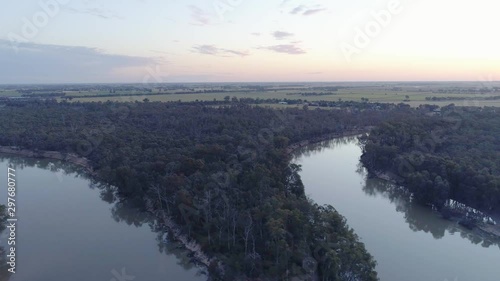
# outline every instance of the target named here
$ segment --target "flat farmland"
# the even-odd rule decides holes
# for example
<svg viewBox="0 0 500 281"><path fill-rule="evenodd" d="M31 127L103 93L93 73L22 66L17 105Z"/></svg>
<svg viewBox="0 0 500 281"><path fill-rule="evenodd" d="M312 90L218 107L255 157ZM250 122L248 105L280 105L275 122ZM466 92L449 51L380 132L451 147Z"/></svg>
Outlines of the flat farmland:
<svg viewBox="0 0 500 281"><path fill-rule="evenodd" d="M0 98L49 99L55 98L60 101L77 102L104 102L108 101L131 102L148 100L152 102L167 102L180 101L184 102L205 101L223 101L226 97L240 99L254 99L246 102L260 104L270 104L274 107L285 107L280 102L294 101L299 103L325 101L357 101L389 103L406 103L414 107L424 104L432 104L442 106L453 104L460 106L500 106L500 82L345 82L329 83L222 83L150 84L85 84L63 85L36 85L0 86Z"/></svg>
<svg viewBox="0 0 500 281"><path fill-rule="evenodd" d="M227 95L231 98L235 97L238 99L245 98L260 99L264 100L269 99L273 99L281 101L294 100L300 100L309 102L326 101L360 101L367 100L370 102L393 103L406 103L412 106L418 106L422 104L432 104L442 106L453 103L458 106L464 105L473 106L500 106L500 92L483 94L476 93L472 92L468 93L458 93L450 92L442 93L430 91L388 90L376 88L351 88L347 89L341 89L335 92L291 89L292 90L271 90L255 92L247 91L232 91L216 93L204 93L182 94L142 93L110 96L108 95L100 97L94 95L87 97L76 97L72 99L73 102L77 101L84 102L129 101L142 101L147 98L148 100L153 102L157 101L161 102L178 101L186 102L199 101L222 101ZM499 99L493 100L483 100L488 97L499 97ZM438 100L428 100L434 98Z"/></svg>

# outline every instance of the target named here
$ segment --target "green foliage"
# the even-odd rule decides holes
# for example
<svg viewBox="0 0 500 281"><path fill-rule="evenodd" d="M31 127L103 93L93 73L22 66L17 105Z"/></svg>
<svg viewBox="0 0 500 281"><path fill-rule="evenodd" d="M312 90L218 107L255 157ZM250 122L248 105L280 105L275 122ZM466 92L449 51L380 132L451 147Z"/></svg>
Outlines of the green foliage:
<svg viewBox="0 0 500 281"><path fill-rule="evenodd" d="M383 124L362 140L364 150L362 161L369 170L376 171L389 172L398 176L413 193L415 197L419 202L433 205L439 208L444 204L447 199L453 199L473 207L484 209L496 208L500 206L500 116L495 108L466 108L458 109L451 106L443 108L441 116L431 116L415 118L409 118Z"/></svg>

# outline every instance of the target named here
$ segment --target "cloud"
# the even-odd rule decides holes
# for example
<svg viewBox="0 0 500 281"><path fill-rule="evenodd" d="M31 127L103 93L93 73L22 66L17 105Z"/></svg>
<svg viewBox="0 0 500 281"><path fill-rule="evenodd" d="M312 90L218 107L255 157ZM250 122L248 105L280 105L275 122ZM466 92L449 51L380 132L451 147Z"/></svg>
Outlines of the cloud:
<svg viewBox="0 0 500 281"><path fill-rule="evenodd" d="M193 52L208 55L227 57L234 55L242 57L248 56L249 54L248 52L228 49L219 48L215 46L211 45L197 45L192 47Z"/></svg>
<svg viewBox="0 0 500 281"><path fill-rule="evenodd" d="M280 31L276 31L273 33L272 34L275 38L275 39L279 40L286 39L288 37L293 36L293 33L291 33Z"/></svg>
<svg viewBox="0 0 500 281"><path fill-rule="evenodd" d="M222 49L223 52L230 53L238 56L245 57L243 56L247 56L250 54L247 52L243 51L243 52L241 51L225 49Z"/></svg>
<svg viewBox="0 0 500 281"><path fill-rule="evenodd" d="M298 6L291 11L290 10L290 14L297 14L301 12L305 9L305 6L303 5L299 5L301 6Z"/></svg>
<svg viewBox="0 0 500 281"><path fill-rule="evenodd" d="M200 25L202 26L209 25L212 23L210 19L210 15L202 9L194 5L190 5L189 7L191 11L191 15L193 22L194 25Z"/></svg>
<svg viewBox="0 0 500 281"><path fill-rule="evenodd" d="M161 60L156 58L138 57L113 54L106 53L102 50L81 46L70 46L52 45L29 43L19 43L15 45L19 51L16 53L13 48L12 43L6 40L0 40L0 63L2 66L0 69L0 83L59 83L118 82L124 79L134 79L137 81L147 74L146 69L147 66L158 64ZM117 74L131 69L137 70L126 77ZM137 78L130 75L139 75Z"/></svg>
<svg viewBox="0 0 500 281"><path fill-rule="evenodd" d="M198 46L193 46L193 50L201 54L213 55L217 55L219 53L219 49L216 47L212 45L196 45Z"/></svg>
<svg viewBox="0 0 500 281"><path fill-rule="evenodd" d="M281 45L277 45L265 47L258 48L260 49L264 49L280 53L284 53L288 54L295 55L305 54L307 52L301 48L296 46L297 45L289 44L285 44Z"/></svg>
<svg viewBox="0 0 500 281"><path fill-rule="evenodd" d="M261 36L261 33L255 32L253 33L251 33L251 35L256 36Z"/></svg>
<svg viewBox="0 0 500 281"><path fill-rule="evenodd" d="M316 14L326 10L326 8L318 8L314 9L309 9L303 12L302 15L307 16Z"/></svg>
<svg viewBox="0 0 500 281"><path fill-rule="evenodd" d="M85 14L97 17L103 19L124 19L123 17L119 16L115 13L110 10L106 10L94 7L92 8L77 9L66 6L65 5L64 9L72 13L79 14Z"/></svg>
<svg viewBox="0 0 500 281"><path fill-rule="evenodd" d="M309 16L312 15L322 12L326 10L327 9L319 6L312 7L308 7L304 5L301 5L296 7L290 11L290 14L297 15Z"/></svg>

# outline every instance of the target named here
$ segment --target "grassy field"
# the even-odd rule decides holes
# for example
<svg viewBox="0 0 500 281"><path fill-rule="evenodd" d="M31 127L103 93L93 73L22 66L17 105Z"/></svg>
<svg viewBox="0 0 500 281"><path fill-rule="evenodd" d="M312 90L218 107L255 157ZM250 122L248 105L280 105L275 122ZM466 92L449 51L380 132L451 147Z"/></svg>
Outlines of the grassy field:
<svg viewBox="0 0 500 281"><path fill-rule="evenodd" d="M0 90L0 97L17 97L21 96L21 94L13 90Z"/></svg>
<svg viewBox="0 0 500 281"><path fill-rule="evenodd" d="M185 102L198 101L222 101L226 96L239 98L268 99L275 99L273 107L286 107L286 105L278 105L276 101L300 100L304 102L329 101L363 101L389 103L405 103L415 106L423 104L432 104L443 106L453 103L458 106L500 106L500 100L483 100L487 97L500 96L500 82L373 82L357 83L351 82L347 83L245 83L219 84L167 84L150 86L142 84L109 84L65 85L11 86L0 87L0 97L20 97L23 93L34 94L40 96L53 94L64 95L65 98L59 97L60 101L67 99L72 102L100 102L113 101L130 102L147 100L164 102L173 101L181 101ZM437 98L438 100L427 100L430 98Z"/></svg>
<svg viewBox="0 0 500 281"><path fill-rule="evenodd" d="M310 96L304 96L295 93L297 90L287 91L245 92L236 92L196 94L176 94L154 95L147 94L128 96L104 97L74 98L73 102L77 101L84 102L99 101L103 102L108 101L141 101L146 98L152 101L159 101L163 102L172 101L181 101L185 102L196 101L211 101L215 100L222 101L225 96L240 98L295 100L299 99L310 102L321 101L360 101L365 98L372 102L395 103L406 103L412 106L417 106L423 104L435 104L441 106L453 103L458 106L464 105L479 106L500 106L500 100L488 101L481 100L473 101L475 100L466 101L458 99L464 97L471 98L480 96L475 94L432 93L432 92L401 92L360 89L347 89L339 91L332 95ZM457 97L457 100L438 101L428 101L425 97ZM482 97L491 96L493 95L479 95ZM500 92L496 95L500 96Z"/></svg>

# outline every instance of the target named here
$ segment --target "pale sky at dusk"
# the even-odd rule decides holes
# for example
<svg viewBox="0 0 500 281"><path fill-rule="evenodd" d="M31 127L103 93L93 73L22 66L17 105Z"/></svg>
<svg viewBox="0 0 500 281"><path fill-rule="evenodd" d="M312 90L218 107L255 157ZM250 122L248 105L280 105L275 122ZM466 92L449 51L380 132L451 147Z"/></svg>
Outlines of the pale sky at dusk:
<svg viewBox="0 0 500 281"><path fill-rule="evenodd" d="M500 2L492 0L460 1L452 0L361 0L339 1L264 0L190 0L184 1L158 0L24 0L20 1L4 1L0 16L0 83L61 83L144 82L184 82L385 81L454 81L458 80L479 81L486 78L500 81L500 39L498 35Z"/></svg>

